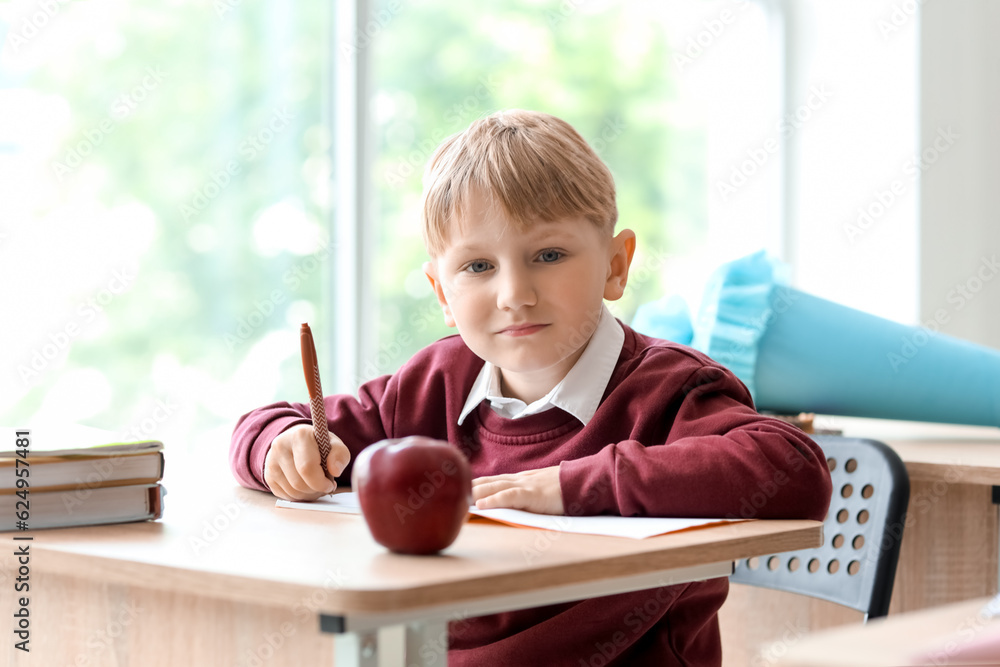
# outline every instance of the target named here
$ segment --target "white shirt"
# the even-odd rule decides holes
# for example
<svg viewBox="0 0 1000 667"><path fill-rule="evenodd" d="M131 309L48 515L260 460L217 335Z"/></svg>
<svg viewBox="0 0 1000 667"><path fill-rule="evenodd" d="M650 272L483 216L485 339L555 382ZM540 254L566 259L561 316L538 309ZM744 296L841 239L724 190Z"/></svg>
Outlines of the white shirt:
<svg viewBox="0 0 1000 667"><path fill-rule="evenodd" d="M515 419L539 413L557 406L571 414L586 425L594 415L617 363L624 343L624 330L607 308L602 305L602 312L596 329L583 353L564 378L544 396L529 405L518 399L502 396L500 385L500 370L490 362L485 363L473 385L458 420L459 425L484 400L488 400L494 412L504 417Z"/></svg>

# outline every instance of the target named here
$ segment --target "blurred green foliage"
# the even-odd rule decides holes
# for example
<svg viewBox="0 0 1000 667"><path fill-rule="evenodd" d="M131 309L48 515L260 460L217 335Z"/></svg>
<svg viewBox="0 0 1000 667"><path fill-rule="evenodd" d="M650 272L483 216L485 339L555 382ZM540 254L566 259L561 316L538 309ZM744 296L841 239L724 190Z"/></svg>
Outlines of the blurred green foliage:
<svg viewBox="0 0 1000 667"><path fill-rule="evenodd" d="M32 214L41 217L85 193L101 209L139 203L155 220L154 242L134 262L140 268L134 286L108 308L109 325L102 335L73 344L65 368L100 368L114 388L111 403L92 423L126 423L142 416L159 359L225 386L268 332L296 328L287 311L295 302L314 304L313 329L328 327L330 262L325 252L330 174L329 86L332 58L343 57L331 43L331 4L266 2L105 2L100 31L79 30L49 60L12 84L64 100L70 116L67 134L51 161L58 162L109 119L114 129L60 181L56 198L40 204ZM620 222L640 235L635 266L657 267L680 240L698 234L705 212L704 137L698 130L675 128L668 111L677 91L670 77L669 48L661 17L646 3L572 3L565 0L514 0L492 3L380 1L375 4L370 34L358 35L358 44L371 49L374 72L371 112L378 143L373 171L377 225L375 274L378 357L369 361L366 376L394 370L419 348L448 332L420 269L426 258L418 227L420 181L424 164L440 140L497 109L518 107L547 111L568 120L598 151L617 179ZM281 363L277 386L263 394L297 401L305 398L296 348ZM627 321L637 306L662 294L654 270L633 283L615 311ZM4 418L12 422L34 413L59 374L52 372L30 387ZM203 397L188 426L198 428L231 421L234 416ZM69 22L89 11L86 3L68 7L59 20Z"/></svg>
<svg viewBox="0 0 1000 667"><path fill-rule="evenodd" d="M65 138L49 160L57 198L39 203L32 214L41 219L60 206L88 210L81 202L99 212L134 203L152 212L156 239L140 256L128 258L139 271L129 291L107 306L109 325L99 336L75 340L62 372L44 373L6 417L16 421L34 413L60 375L77 368L97 368L112 382L111 406L90 420L97 424L125 424L142 416L157 357L225 383L244 361L249 349L269 331L286 327L285 314L292 301L323 302L325 270L317 270L296 281L288 277L298 262L324 245L319 233L326 227L329 140L323 111L330 50L330 8L327 3L82 2L64 7L50 31L62 29L71 37L21 80L8 83L61 102L68 112ZM293 210L298 224L289 225L285 233L311 236L292 244L300 249L261 248L281 222L261 223L269 211ZM301 370L287 362L281 383L286 391L302 384ZM232 419L199 407L194 424L202 426ZM73 296L73 276L66 276L67 305L88 295ZM100 15L100 30L88 29ZM93 262L108 262L108 257L93 257Z"/></svg>

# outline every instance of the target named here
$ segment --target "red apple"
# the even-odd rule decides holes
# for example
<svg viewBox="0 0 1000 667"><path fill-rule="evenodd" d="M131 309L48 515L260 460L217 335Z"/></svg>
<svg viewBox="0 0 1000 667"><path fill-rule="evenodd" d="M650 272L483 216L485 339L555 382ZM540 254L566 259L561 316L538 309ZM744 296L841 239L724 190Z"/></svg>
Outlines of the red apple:
<svg viewBox="0 0 1000 667"><path fill-rule="evenodd" d="M419 436L378 442L366 448L356 457L352 473L352 487L357 494L364 518L374 539L392 551L405 554L434 554L449 546L456 538L466 518L471 501L471 469L463 453L447 442Z"/></svg>

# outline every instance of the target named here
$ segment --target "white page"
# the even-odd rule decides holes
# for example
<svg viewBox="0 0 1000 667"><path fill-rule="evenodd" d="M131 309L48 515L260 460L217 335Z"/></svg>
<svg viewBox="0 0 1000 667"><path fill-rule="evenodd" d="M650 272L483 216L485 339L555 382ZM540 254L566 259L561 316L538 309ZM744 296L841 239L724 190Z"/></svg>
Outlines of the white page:
<svg viewBox="0 0 1000 667"><path fill-rule="evenodd" d="M276 503L277 507L293 509L301 509L352 514L362 514L357 496L354 492L344 492L325 495L314 501L290 501L279 499Z"/></svg>
<svg viewBox="0 0 1000 667"><path fill-rule="evenodd" d="M571 516L538 514L512 509L499 509L481 510L470 506L470 514L491 520L554 531L642 539L653 536L718 523L742 521L740 519L695 519L601 516ZM312 502L298 502L278 500L275 506L283 508L358 514L362 513L355 492L348 492L324 496Z"/></svg>

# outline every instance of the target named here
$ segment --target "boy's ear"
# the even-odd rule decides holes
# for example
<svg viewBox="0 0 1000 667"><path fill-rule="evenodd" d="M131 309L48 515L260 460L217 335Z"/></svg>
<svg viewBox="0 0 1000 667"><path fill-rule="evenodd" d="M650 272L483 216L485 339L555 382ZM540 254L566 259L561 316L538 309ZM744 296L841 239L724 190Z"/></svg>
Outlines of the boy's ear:
<svg viewBox="0 0 1000 667"><path fill-rule="evenodd" d="M611 301L619 299L623 296L627 282L629 270L636 246L636 235L631 229L624 229L611 240L611 253L609 269L604 291L604 299Z"/></svg>
<svg viewBox="0 0 1000 667"><path fill-rule="evenodd" d="M437 276L437 271L436 266L433 261L428 261L423 264L424 272L431 284L433 290L443 311L446 326L451 327L456 327L456 323L448 305L441 283Z"/></svg>

